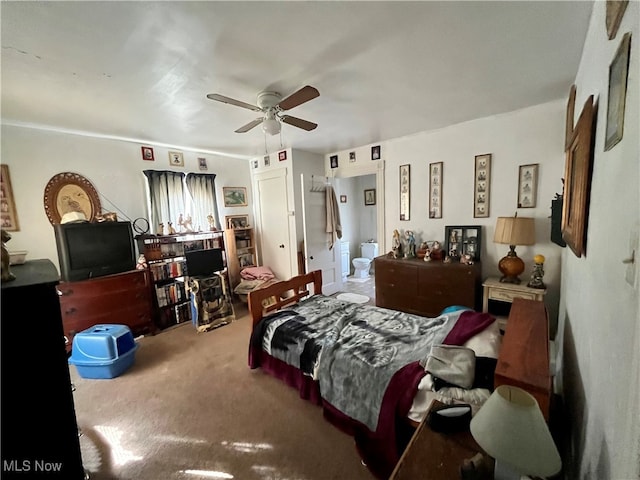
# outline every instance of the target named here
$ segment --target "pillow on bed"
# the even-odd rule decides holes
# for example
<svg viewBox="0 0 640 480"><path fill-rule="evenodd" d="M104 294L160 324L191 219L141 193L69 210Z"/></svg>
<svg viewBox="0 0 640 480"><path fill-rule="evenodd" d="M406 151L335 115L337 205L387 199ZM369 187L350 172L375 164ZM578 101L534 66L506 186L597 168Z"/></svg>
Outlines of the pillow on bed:
<svg viewBox="0 0 640 480"><path fill-rule="evenodd" d="M477 357L487 357L497 359L499 354L502 340L502 336L499 329L499 325L497 320L496 320L483 330L469 338L463 345L464 347L472 349Z"/></svg>

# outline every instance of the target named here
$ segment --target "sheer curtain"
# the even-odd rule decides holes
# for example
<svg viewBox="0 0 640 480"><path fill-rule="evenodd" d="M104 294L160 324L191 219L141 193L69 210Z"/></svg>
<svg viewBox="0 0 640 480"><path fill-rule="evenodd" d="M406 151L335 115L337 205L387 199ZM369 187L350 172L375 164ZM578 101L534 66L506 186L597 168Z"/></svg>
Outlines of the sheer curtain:
<svg viewBox="0 0 640 480"><path fill-rule="evenodd" d="M207 216L213 216L215 227L220 230L220 223L216 198L215 181L216 174L205 174L189 173L186 177L186 182L187 188L191 197L192 205L191 204L192 223L196 229L207 230L209 226Z"/></svg>
<svg viewBox="0 0 640 480"><path fill-rule="evenodd" d="M143 172L147 179L150 197L151 218L150 221L150 232L156 232L159 224L164 223L166 233L168 222L172 222L176 230L179 216L185 212L184 179L184 174L179 172L165 171L145 170Z"/></svg>

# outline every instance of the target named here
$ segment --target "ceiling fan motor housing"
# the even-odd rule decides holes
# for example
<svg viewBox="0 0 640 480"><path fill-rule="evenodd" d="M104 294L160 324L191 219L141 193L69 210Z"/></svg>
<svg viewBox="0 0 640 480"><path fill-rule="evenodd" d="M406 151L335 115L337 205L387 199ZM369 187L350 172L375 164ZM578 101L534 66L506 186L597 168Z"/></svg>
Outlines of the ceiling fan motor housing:
<svg viewBox="0 0 640 480"><path fill-rule="evenodd" d="M260 108L264 110L272 109L282 100L282 96L279 93L266 91L259 94L257 98L257 103Z"/></svg>

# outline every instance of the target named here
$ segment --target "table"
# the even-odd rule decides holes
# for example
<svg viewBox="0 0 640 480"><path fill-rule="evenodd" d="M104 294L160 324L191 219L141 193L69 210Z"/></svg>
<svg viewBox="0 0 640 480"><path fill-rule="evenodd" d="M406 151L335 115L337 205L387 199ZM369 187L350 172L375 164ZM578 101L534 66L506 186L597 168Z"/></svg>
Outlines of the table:
<svg viewBox="0 0 640 480"><path fill-rule="evenodd" d="M459 468L465 459L469 459L482 450L473 438L469 431L450 433L441 433L435 432L427 425L426 418L420 423L391 475L389 480L413 480L426 477L430 480L450 480L459 478ZM446 405L434 399L429 410L442 408ZM493 460L487 457L491 462L493 468Z"/></svg>
<svg viewBox="0 0 640 480"><path fill-rule="evenodd" d="M513 303L514 298L521 298L539 301L543 301L547 289L532 288L521 284L503 283L496 277L489 277L483 283L483 301L482 312L489 312L489 299L500 302ZM502 331L506 326L506 318L498 318Z"/></svg>

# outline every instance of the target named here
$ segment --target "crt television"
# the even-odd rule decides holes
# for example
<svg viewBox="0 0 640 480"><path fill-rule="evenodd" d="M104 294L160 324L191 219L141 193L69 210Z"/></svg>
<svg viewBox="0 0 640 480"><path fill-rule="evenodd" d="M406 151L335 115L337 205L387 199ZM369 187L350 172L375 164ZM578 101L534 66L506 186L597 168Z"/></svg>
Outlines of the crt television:
<svg viewBox="0 0 640 480"><path fill-rule="evenodd" d="M225 268L223 252L222 248L215 248L209 249L194 250L185 252L187 270L187 274L192 277L204 277L211 276L216 272L223 270Z"/></svg>
<svg viewBox="0 0 640 480"><path fill-rule="evenodd" d="M134 269L136 262L132 227L130 222L106 222L95 223L86 222L58 224L54 225L61 276L64 281L78 281L122 272Z"/></svg>

